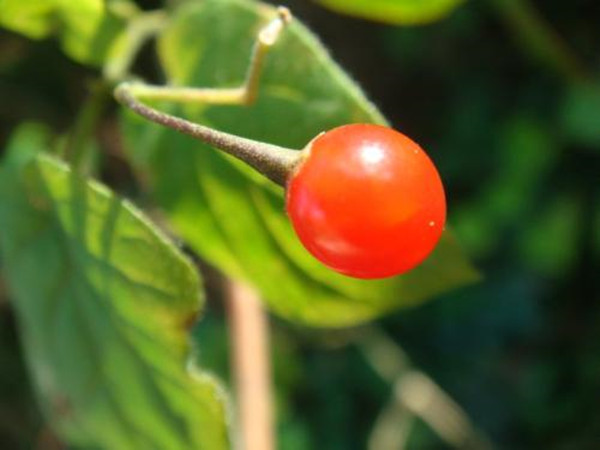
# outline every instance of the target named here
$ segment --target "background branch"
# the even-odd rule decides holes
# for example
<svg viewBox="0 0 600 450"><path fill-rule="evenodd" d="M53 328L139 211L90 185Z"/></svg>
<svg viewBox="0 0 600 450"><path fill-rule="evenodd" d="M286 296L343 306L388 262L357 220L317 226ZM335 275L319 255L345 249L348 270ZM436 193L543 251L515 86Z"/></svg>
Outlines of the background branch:
<svg viewBox="0 0 600 450"><path fill-rule="evenodd" d="M239 437L238 448L245 450L274 450L275 446L274 441L272 401L272 387L269 344L268 319L257 294L251 287L232 280L227 287L227 295L233 370L237 403L237 416L240 433Z"/></svg>

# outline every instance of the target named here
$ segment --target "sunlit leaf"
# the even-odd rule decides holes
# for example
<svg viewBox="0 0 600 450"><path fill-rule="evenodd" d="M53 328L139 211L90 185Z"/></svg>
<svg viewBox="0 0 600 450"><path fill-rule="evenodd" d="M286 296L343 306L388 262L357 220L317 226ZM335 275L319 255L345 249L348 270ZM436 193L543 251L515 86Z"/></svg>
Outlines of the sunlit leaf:
<svg viewBox="0 0 600 450"><path fill-rule="evenodd" d="M342 326L361 322L402 306L414 305L435 295L473 280L477 276L448 231L436 251L421 267L404 276L378 281L361 281L342 276L322 266L302 247L292 230L284 211L284 198L282 190L241 164L196 141L128 114L126 118L126 133L133 158L139 169L147 172L156 197L163 207L179 235L207 260L231 276L248 280L259 289L272 311L293 321L318 326ZM268 57L257 103L251 107L188 106L177 111L180 115L244 136L293 148L301 148L321 131L349 122L383 122L383 118L357 88L331 60L315 38L300 23L294 22ZM172 84L197 86L232 86L240 83L244 76L251 47L257 31L274 13L273 9L246 2L213 0L183 5L158 42L160 58Z"/></svg>
<svg viewBox="0 0 600 450"><path fill-rule="evenodd" d="M11 0L0 0L0 26L5 27L34 39L39 39L51 36L58 36L65 52L71 57L81 62L96 64L102 63L114 40L124 27L124 20L109 7L110 1L100 0L35 0L31 1ZM117 0L123 4L119 7L124 10L125 0Z"/></svg>
<svg viewBox="0 0 600 450"><path fill-rule="evenodd" d="M225 450L228 446L223 392L214 379L192 367L186 368L190 349L187 332L202 303L200 284L196 270L182 255L139 211L97 183L87 181L71 172L66 166L49 157L37 156L28 164L5 164L0 170L0 247L4 271L16 312L29 368L45 415L60 437L74 447L116 449L145 448ZM21 151L22 140L14 145L11 153Z"/></svg>
<svg viewBox="0 0 600 450"><path fill-rule="evenodd" d="M341 13L391 24L410 25L428 23L442 18L451 12L466 0L316 0L321 4L333 10Z"/></svg>

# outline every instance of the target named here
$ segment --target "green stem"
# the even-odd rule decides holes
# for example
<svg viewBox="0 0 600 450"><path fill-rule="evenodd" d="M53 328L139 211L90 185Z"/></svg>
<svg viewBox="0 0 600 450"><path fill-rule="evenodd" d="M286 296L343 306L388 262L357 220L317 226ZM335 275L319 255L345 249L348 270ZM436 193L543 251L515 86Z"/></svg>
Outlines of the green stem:
<svg viewBox="0 0 600 450"><path fill-rule="evenodd" d="M88 142L96 127L97 123L107 104L110 97L110 89L106 84L100 81L96 81L92 83L89 96L79 114L67 143L66 150L66 159L70 161L73 168L79 171L84 171L82 166L85 159L87 146Z"/></svg>
<svg viewBox="0 0 600 450"><path fill-rule="evenodd" d="M118 51L111 56L103 71L104 81L96 81L92 83L89 96L78 116L65 150L66 157L71 163L75 170L82 171L88 141L110 97L110 89L109 84L123 79L143 44L151 37L162 28L165 22L165 13L161 11L146 13L141 13L135 8L121 10L123 16L129 18L129 25L123 41L118 47Z"/></svg>
<svg viewBox="0 0 600 450"><path fill-rule="evenodd" d="M523 49L562 75L571 82L579 82L589 78L586 69L564 40L540 14L528 0L491 0L492 4L503 19L512 30L516 38L523 45Z"/></svg>
<svg viewBox="0 0 600 450"><path fill-rule="evenodd" d="M248 139L213 129L160 111L142 102L142 99L151 100L164 100L185 103L202 102L212 104L230 104L249 105L255 100L264 59L268 51L276 42L282 31L292 19L288 8L280 7L277 11L277 16L261 29L257 36L244 83L239 87L231 89L154 86L141 83L124 82L118 85L114 92L115 98L122 104L147 119L198 139L243 161L279 185L285 187L290 175L303 156L303 152Z"/></svg>
<svg viewBox="0 0 600 450"><path fill-rule="evenodd" d="M247 96L245 87L225 88L205 88L183 87L159 86L139 83L135 83L130 89L136 98L157 101L163 101L190 104L203 103L213 105L248 105Z"/></svg>
<svg viewBox="0 0 600 450"><path fill-rule="evenodd" d="M146 42L163 28L166 22L166 14L161 10L144 13L140 13L130 19L123 41L116 47L117 51L111 55L103 70L104 79L112 81L120 81L125 77L138 53L140 49Z"/></svg>

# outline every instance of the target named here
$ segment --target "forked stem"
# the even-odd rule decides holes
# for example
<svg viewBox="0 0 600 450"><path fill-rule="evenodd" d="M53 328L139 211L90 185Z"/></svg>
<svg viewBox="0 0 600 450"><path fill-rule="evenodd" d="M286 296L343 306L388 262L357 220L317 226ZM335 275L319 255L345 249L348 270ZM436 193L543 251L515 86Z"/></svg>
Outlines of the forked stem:
<svg viewBox="0 0 600 450"><path fill-rule="evenodd" d="M265 55L277 40L281 32L291 19L291 14L287 8L280 7L276 18L263 28L257 36L245 81L240 87L223 89L155 86L142 83L124 82L117 86L114 93L116 99L122 104L147 119L198 139L243 161L279 185L285 187L289 175L303 156L300 151L249 139L210 128L158 110L144 103L141 99L152 100L163 100L184 103L201 102L211 104L231 104L250 105L257 96L259 81Z"/></svg>

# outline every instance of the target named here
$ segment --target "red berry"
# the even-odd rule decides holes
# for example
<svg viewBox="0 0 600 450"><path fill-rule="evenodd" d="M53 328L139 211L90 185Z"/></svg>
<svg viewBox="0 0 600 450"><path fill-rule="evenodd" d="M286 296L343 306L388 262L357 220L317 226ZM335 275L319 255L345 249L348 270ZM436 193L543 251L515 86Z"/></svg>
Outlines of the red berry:
<svg viewBox="0 0 600 450"><path fill-rule="evenodd" d="M382 278L403 273L415 267L429 255L436 245L444 228L446 212L445 194L440 177L431 160L417 144L399 132L379 125L354 124L336 128L317 137L310 145L306 157L289 180L287 188L287 210L298 236L307 249L324 264L341 273L358 278Z"/></svg>

